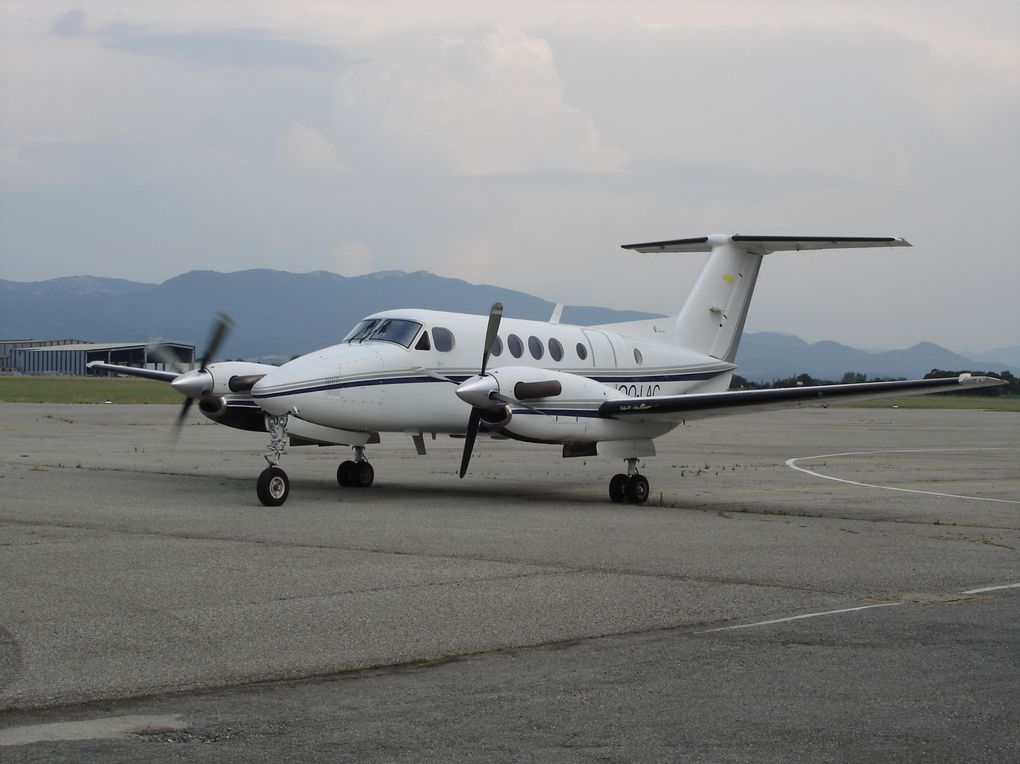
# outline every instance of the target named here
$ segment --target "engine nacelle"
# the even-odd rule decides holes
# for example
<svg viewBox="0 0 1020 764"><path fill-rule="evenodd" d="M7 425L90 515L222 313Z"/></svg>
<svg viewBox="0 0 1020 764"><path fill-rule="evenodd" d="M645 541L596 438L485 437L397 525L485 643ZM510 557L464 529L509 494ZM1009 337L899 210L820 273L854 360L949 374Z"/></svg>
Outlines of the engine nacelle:
<svg viewBox="0 0 1020 764"><path fill-rule="evenodd" d="M580 375L529 366L505 366L489 370L488 374L497 381L499 394L530 404L541 404L559 402L568 402L572 404L587 403L593 408L608 400L628 397L614 388Z"/></svg>
<svg viewBox="0 0 1020 764"><path fill-rule="evenodd" d="M238 361L226 361L209 364L204 372L196 371L187 373L182 377L188 377L193 375L196 380L195 384L201 386L201 397L218 397L240 392L249 392L254 381L279 367L266 364Z"/></svg>
<svg viewBox="0 0 1020 764"><path fill-rule="evenodd" d="M677 426L676 422L668 421L646 423L600 416L597 410L604 401L630 398L614 387L575 374L524 366L496 368L488 372L498 387L497 394L508 401L514 409L512 420L503 425L501 433L523 441L569 444L576 452L593 452L594 444L609 441L642 441L661 435ZM583 444L591 444L591 448L582 448Z"/></svg>
<svg viewBox="0 0 1020 764"><path fill-rule="evenodd" d="M564 443L584 440L588 431L591 417L584 414L596 410L603 401L621 396L618 392L592 379L551 369L536 368L532 366L503 366L491 370L487 376L476 378L485 382L479 386L479 393L489 388L493 400L510 404L502 407L494 406L482 409L481 420L489 423L486 428L519 440L546 443ZM511 408L517 408L512 415Z"/></svg>
<svg viewBox="0 0 1020 764"><path fill-rule="evenodd" d="M248 431L265 432L265 415L261 408L246 400L231 401L223 397L206 398L200 400L197 406L203 415L219 424Z"/></svg>
<svg viewBox="0 0 1020 764"><path fill-rule="evenodd" d="M248 431L265 432L264 411L252 401L249 393L254 382L277 367L266 364L235 361L211 363L204 370L195 370L184 373L171 382L172 386L181 393L198 400L199 408L203 415L219 424Z"/></svg>
<svg viewBox="0 0 1020 764"><path fill-rule="evenodd" d="M480 414L480 426L483 431L498 433L509 424L513 416L510 405L505 405L497 408L482 410Z"/></svg>
<svg viewBox="0 0 1020 764"><path fill-rule="evenodd" d="M233 393L249 392L255 383L276 367L246 362L223 362L211 364L204 369L198 369L185 372L173 379L170 384L175 390L188 397L195 399L218 397Z"/></svg>

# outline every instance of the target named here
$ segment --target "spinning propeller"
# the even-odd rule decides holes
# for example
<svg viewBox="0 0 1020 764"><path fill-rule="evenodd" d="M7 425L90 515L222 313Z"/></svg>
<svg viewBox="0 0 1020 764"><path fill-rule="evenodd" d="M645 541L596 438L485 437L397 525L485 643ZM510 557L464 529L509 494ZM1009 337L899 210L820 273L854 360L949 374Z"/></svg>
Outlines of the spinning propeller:
<svg viewBox="0 0 1020 764"><path fill-rule="evenodd" d="M186 417L195 400L201 399L211 392L213 385L213 377L207 368L214 358L233 323L229 316L219 312L215 318L215 322L198 369L185 372L169 382L174 389L187 397L175 422L173 441L177 440Z"/></svg>
<svg viewBox="0 0 1020 764"><path fill-rule="evenodd" d="M481 415L485 409L492 407L492 402L498 400L499 392L498 384L486 371L493 343L497 335L504 308L501 303L494 303L491 308L486 332L480 371L478 375L467 380L458 386L456 393L459 397L472 405L466 432L465 444L459 474L462 479L466 473L480 425Z"/></svg>

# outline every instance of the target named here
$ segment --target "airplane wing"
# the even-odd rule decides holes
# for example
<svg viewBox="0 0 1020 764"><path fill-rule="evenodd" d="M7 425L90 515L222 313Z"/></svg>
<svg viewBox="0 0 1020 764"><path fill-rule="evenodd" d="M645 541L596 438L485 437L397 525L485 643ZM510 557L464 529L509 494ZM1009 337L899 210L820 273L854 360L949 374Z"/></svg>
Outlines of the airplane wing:
<svg viewBox="0 0 1020 764"><path fill-rule="evenodd" d="M93 370L157 380L159 381L170 382L180 376L180 372L160 371L151 369L112 364L95 361L87 364L89 370Z"/></svg>
<svg viewBox="0 0 1020 764"><path fill-rule="evenodd" d="M963 373L960 377L847 384L756 390L749 390L610 400L600 406L599 413L604 416L650 422L664 419L676 421L684 421L756 411L826 405L831 402L871 399L997 386L1005 384L1002 380L991 377L977 377Z"/></svg>

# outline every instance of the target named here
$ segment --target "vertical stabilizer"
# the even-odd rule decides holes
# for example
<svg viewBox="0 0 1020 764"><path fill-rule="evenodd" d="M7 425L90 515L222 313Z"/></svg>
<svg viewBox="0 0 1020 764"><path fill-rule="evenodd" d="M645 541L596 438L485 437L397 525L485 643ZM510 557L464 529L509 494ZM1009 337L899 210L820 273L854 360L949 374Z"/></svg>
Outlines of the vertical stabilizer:
<svg viewBox="0 0 1020 764"><path fill-rule="evenodd" d="M678 315L674 333L674 342L678 345L695 350L730 363L734 361L763 256L750 252L727 240L714 244L708 259Z"/></svg>
<svg viewBox="0 0 1020 764"><path fill-rule="evenodd" d="M664 252L711 252L677 318L673 338L675 344L732 363L735 359L754 288L764 255L774 251L872 247L911 246L905 240L891 237L838 237L758 236L734 234L627 245L625 249L651 253Z"/></svg>

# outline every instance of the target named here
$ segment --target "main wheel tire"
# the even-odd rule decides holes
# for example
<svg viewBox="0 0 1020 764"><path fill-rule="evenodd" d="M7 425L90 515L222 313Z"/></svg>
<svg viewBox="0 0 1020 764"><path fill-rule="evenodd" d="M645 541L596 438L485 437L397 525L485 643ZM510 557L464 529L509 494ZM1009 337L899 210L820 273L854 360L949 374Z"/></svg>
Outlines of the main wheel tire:
<svg viewBox="0 0 1020 764"><path fill-rule="evenodd" d="M277 466L269 466L259 476L257 482L257 494L261 503L266 506L280 506L285 502L289 494L289 479L285 471Z"/></svg>
<svg viewBox="0 0 1020 764"><path fill-rule="evenodd" d="M645 477L639 474L635 474L628 478L625 491L627 500L631 503L638 504L644 504L648 498L650 489L648 481Z"/></svg>
<svg viewBox="0 0 1020 764"><path fill-rule="evenodd" d="M626 500L628 480L627 475L621 473L615 475L611 480L609 486L609 496L614 503L622 503Z"/></svg>
<svg viewBox="0 0 1020 764"><path fill-rule="evenodd" d="M374 469L368 461L357 462L355 467L357 480L356 486L365 488L370 487L374 481Z"/></svg>
<svg viewBox="0 0 1020 764"><path fill-rule="evenodd" d="M351 460L343 461L338 467L337 474L337 482L342 487L348 487L357 485L357 464Z"/></svg>

